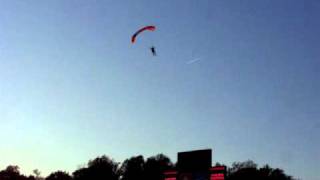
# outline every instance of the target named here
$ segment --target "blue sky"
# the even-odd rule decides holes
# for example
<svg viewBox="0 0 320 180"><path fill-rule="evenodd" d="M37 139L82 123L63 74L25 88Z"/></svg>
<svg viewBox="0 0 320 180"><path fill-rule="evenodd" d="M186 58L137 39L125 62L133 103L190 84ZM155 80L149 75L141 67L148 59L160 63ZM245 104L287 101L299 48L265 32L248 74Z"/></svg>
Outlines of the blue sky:
<svg viewBox="0 0 320 180"><path fill-rule="evenodd" d="M305 179L313 180L319 177L320 97L320 38L320 2L315 0L224 1L214 0L163 0L159 1L143 0L136 1L126 0L91 0L19 1L3 0L0 7L0 135L0 169L5 168L9 164L17 164L26 175L37 167L45 175L59 169L72 172L80 165L99 155L106 154L118 161L141 153L146 157L160 153L167 154L174 162L178 151L213 148L213 162L222 162L228 165L235 161L253 160L261 165L267 163L274 167L283 168L288 174ZM158 30L140 35L135 45L130 44L130 36L143 25L156 25ZM158 56L153 58L148 48L153 45L157 48ZM193 63L187 63L195 59L200 59Z"/></svg>

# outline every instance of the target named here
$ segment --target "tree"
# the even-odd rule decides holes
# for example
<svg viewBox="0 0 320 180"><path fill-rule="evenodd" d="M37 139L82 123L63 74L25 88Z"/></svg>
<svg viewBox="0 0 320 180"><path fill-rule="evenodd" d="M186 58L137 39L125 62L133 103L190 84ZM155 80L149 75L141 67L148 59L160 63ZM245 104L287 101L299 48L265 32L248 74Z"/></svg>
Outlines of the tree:
<svg viewBox="0 0 320 180"><path fill-rule="evenodd" d="M269 179L278 180L290 180L293 178L290 176L285 175L284 171L282 169L276 168L277 169L273 169L269 177L271 178Z"/></svg>
<svg viewBox="0 0 320 180"><path fill-rule="evenodd" d="M84 167L79 169L74 172L73 173L73 179L76 180L90 180L90 174L88 168Z"/></svg>
<svg viewBox="0 0 320 180"><path fill-rule="evenodd" d="M27 177L23 175L21 175L19 171L19 167L15 165L10 165L4 170L0 171L0 180L27 180Z"/></svg>
<svg viewBox="0 0 320 180"><path fill-rule="evenodd" d="M229 180L247 179L251 180L258 179L259 179L258 176L257 164L250 160L243 162L237 162L233 163L231 168L229 168L227 178Z"/></svg>
<svg viewBox="0 0 320 180"><path fill-rule="evenodd" d="M285 175L284 171L280 169L275 169L271 168L268 164L258 169L257 164L250 160L247 161L243 162L237 162L233 163L231 168L228 169L227 176L226 180L237 180L244 179L253 180L257 179L262 180L293 180L292 176Z"/></svg>
<svg viewBox="0 0 320 180"><path fill-rule="evenodd" d="M262 179L263 180L268 180L268 179L270 176L273 170L269 165L267 165L263 166L263 167L259 169L259 173Z"/></svg>
<svg viewBox="0 0 320 180"><path fill-rule="evenodd" d="M170 159L166 156L162 154L158 154L158 155L148 158L145 164L144 169L144 178L147 180L151 179L154 180L163 180L164 178L164 173L165 171L173 168L173 165Z"/></svg>
<svg viewBox="0 0 320 180"><path fill-rule="evenodd" d="M21 173L19 171L19 167L15 165L11 165L7 166L7 167L5 171L9 173L17 174Z"/></svg>
<svg viewBox="0 0 320 180"><path fill-rule="evenodd" d="M175 166L168 157L162 154L158 154L158 155L150 157L145 160L142 155L132 157L124 161L120 168L118 163L106 156L101 156L89 161L86 165L79 167L76 171L72 173L73 177L70 176L67 172L59 171L54 172L44 179L45 178L40 177L40 171L36 169L33 172L34 175L28 176L21 175L18 166L14 165L7 166L6 169L0 171L0 180L121 180L145 180L164 180L164 172L168 170L172 170L176 168ZM257 164L250 160L242 162L234 162L231 167L227 167L226 180L239 180L243 179L252 180L293 180L293 177L285 174L284 170L277 168L272 168L268 165L264 165L259 169ZM216 167L224 164L216 163Z"/></svg>
<svg viewBox="0 0 320 180"><path fill-rule="evenodd" d="M46 176L45 180L72 180L72 177L66 172L61 171L57 171L52 173L47 177Z"/></svg>
<svg viewBox="0 0 320 180"><path fill-rule="evenodd" d="M32 175L31 175L26 179L29 180L36 180L36 178Z"/></svg>
<svg viewBox="0 0 320 180"><path fill-rule="evenodd" d="M38 177L39 177L41 173L38 169L34 169L33 172L37 178Z"/></svg>
<svg viewBox="0 0 320 180"><path fill-rule="evenodd" d="M38 169L34 169L33 172L34 176L35 175L34 179L35 177L35 180L42 180L45 179L40 176L41 174L41 173Z"/></svg>
<svg viewBox="0 0 320 180"><path fill-rule="evenodd" d="M88 167L79 169L73 173L74 179L77 180L119 180L120 175L118 165L119 167L119 163L114 162L113 160L106 156L100 156L102 157L97 157L97 158L88 162Z"/></svg>
<svg viewBox="0 0 320 180"><path fill-rule="evenodd" d="M126 159L122 164L121 169L120 167L122 178L120 179L125 180L142 180L143 178L144 172L144 168L145 162L143 156L139 155L141 156L131 157L130 159Z"/></svg>

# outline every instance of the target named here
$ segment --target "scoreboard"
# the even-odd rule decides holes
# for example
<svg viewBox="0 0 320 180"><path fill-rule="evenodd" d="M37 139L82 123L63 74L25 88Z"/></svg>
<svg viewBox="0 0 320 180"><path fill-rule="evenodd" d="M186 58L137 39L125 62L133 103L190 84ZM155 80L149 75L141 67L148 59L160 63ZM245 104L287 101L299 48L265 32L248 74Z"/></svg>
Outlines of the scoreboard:
<svg viewBox="0 0 320 180"><path fill-rule="evenodd" d="M211 167L212 161L212 153L211 149L208 149L204 150L199 150L195 151L183 152L178 153L178 171L181 172L198 172L209 171L207 170Z"/></svg>
<svg viewBox="0 0 320 180"><path fill-rule="evenodd" d="M225 166L219 166L211 167L212 161L212 150L210 149L204 149L206 150L201 150L185 152L179 152L178 154L178 158L177 169L173 171L168 171L164 173L165 175L165 180L225 180L226 168Z"/></svg>

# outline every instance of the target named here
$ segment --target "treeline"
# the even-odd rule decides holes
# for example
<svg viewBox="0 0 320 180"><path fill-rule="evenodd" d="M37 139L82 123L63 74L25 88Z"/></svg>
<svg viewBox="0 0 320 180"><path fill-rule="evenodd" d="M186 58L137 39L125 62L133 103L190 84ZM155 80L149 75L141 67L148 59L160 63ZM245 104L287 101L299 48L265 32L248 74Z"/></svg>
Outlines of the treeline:
<svg viewBox="0 0 320 180"><path fill-rule="evenodd" d="M46 177L42 177L39 170L34 170L34 175L25 176L19 172L19 167L10 165L5 169L0 172L0 180L164 180L164 171L175 169L175 164L166 156L162 154L158 154L158 155L150 157L146 159L142 156L137 156L127 159L122 163L117 162L107 156L101 156L89 161L86 166L78 169L71 174L64 171L59 171L53 172ZM244 179L259 180L293 180L293 177L285 174L283 170L277 168L275 169L267 165L258 168L257 164L249 160L249 161L233 163L231 167L227 167L226 180L240 180ZM215 165L222 165L218 163Z"/></svg>

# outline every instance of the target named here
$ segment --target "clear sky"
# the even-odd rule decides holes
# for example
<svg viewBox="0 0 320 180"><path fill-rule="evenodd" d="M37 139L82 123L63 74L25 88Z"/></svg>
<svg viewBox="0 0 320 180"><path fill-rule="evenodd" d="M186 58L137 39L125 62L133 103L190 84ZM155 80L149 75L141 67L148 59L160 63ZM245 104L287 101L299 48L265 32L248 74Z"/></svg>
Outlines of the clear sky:
<svg viewBox="0 0 320 180"><path fill-rule="evenodd" d="M176 162L176 152L206 148L213 148L213 163L218 161L230 165L235 161L253 160L261 165L266 164L284 169L286 173L303 179L314 180L319 177L320 147L319 141L320 133L320 0L314 0L233 0L112 0L1 0L0 12L0 170L11 164L19 165L23 173L30 174L36 167L45 175L59 169L71 172L90 159L105 154L119 161L140 153L146 157L162 152ZM143 25L156 25L158 30L140 35L135 45L130 44L130 36ZM154 44L159 55L153 58L149 49Z"/></svg>

